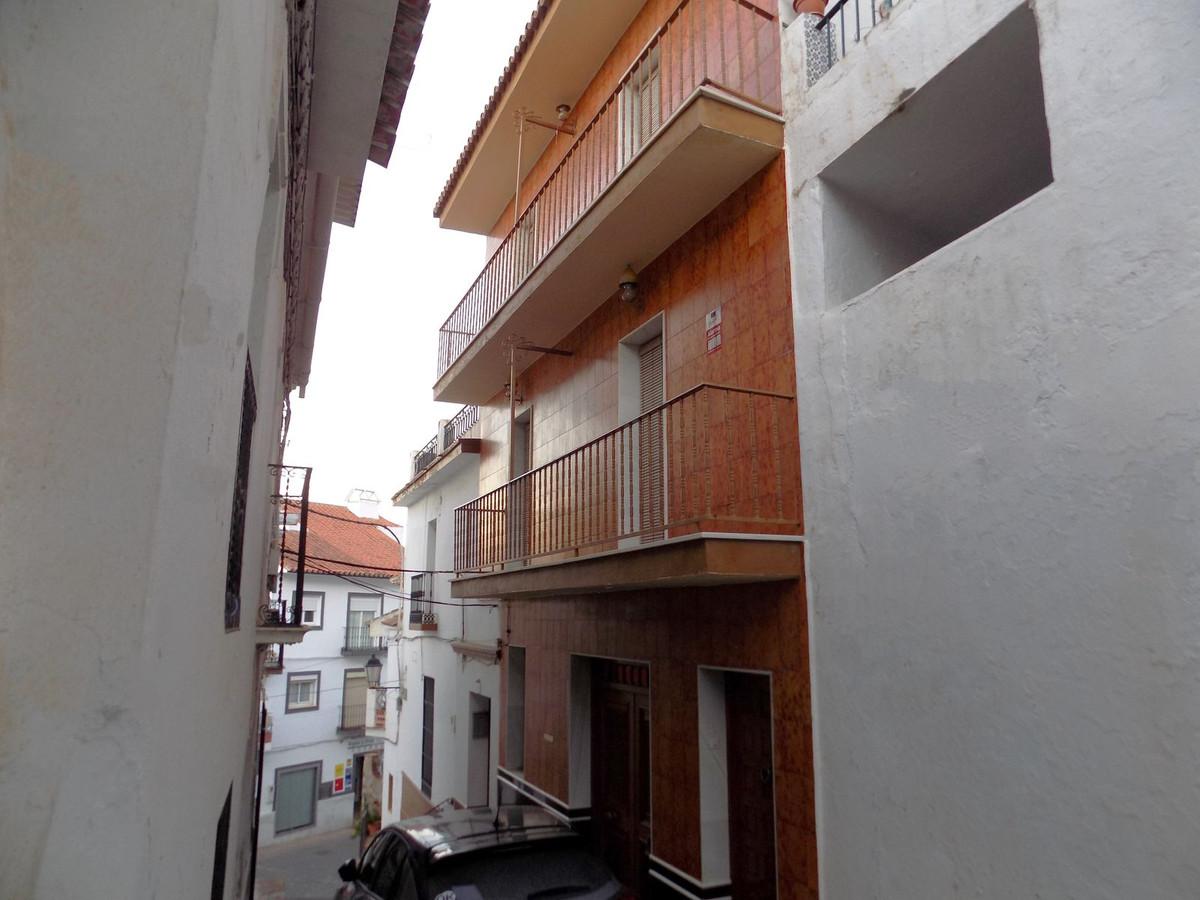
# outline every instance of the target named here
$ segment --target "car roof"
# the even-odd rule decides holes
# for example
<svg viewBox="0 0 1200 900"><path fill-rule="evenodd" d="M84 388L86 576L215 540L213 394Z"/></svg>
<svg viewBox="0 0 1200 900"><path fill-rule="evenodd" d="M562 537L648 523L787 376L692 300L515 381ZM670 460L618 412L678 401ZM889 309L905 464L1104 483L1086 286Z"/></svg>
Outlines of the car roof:
<svg viewBox="0 0 1200 900"><path fill-rule="evenodd" d="M559 819L538 806L503 806L496 810L484 808L439 810L428 815L404 820L391 827L405 836L408 842L426 851L430 861L496 846L509 846L552 839L577 838L577 834Z"/></svg>

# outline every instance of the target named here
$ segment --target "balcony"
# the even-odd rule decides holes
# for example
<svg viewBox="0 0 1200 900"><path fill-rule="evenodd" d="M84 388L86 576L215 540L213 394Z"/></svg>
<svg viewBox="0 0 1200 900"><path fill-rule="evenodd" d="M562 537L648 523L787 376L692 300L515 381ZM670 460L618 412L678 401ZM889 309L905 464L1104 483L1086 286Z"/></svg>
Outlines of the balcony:
<svg viewBox="0 0 1200 900"><path fill-rule="evenodd" d="M302 608L294 599L302 596L306 565L307 526L309 509L309 490L312 468L269 464L269 470L276 488L271 497L277 531L271 549L277 552L276 571L269 576L269 589L265 602L258 607L256 627L256 643L260 645L280 645L299 643L307 631L301 621ZM282 588L288 573L295 573L295 589L290 599Z"/></svg>
<svg viewBox="0 0 1200 900"><path fill-rule="evenodd" d="M346 626L342 655L364 655L382 649L384 645L382 638L374 638L370 636L370 629L369 624Z"/></svg>
<svg viewBox="0 0 1200 900"><path fill-rule="evenodd" d="M834 67L854 45L862 41L865 35L889 13L897 0L884 0L876 6L876 0L841 0L830 5L823 16L804 15L806 82L810 87Z"/></svg>
<svg viewBox="0 0 1200 900"><path fill-rule="evenodd" d="M432 595L433 577L432 573L417 573L412 576L412 582L410 592L410 605L408 623L410 629L420 631L437 631L438 625L438 619L432 603Z"/></svg>
<svg viewBox="0 0 1200 900"><path fill-rule="evenodd" d="M365 734L367 720L366 715L367 706L365 702L347 703L340 706L337 730L339 736L360 736Z"/></svg>
<svg viewBox="0 0 1200 900"><path fill-rule="evenodd" d="M415 479L432 466L445 454L466 438L478 420L478 406L469 405L463 407L452 419L445 421L440 430L427 444L413 455L412 479Z"/></svg>
<svg viewBox="0 0 1200 900"><path fill-rule="evenodd" d="M519 597L647 588L785 580L802 574L802 524L796 408L793 397L770 392L704 384L685 392L663 405L455 510L455 598Z"/></svg>
<svg viewBox="0 0 1200 900"><path fill-rule="evenodd" d="M781 151L783 134L780 105L779 36L775 18L747 0L684 0L643 50L524 211L439 332L437 400L486 401L507 379L506 359L494 344L511 333L537 344L553 346L613 294L626 264L639 269L654 259Z"/></svg>

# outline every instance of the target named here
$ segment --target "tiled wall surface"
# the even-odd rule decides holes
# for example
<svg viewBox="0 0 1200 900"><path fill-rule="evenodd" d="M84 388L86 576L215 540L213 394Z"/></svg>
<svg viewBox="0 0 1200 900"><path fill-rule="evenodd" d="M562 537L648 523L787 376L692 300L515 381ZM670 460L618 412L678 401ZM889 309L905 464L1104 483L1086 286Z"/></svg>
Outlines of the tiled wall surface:
<svg viewBox="0 0 1200 900"><path fill-rule="evenodd" d="M509 643L526 647L525 778L566 802L569 793L568 728L571 654L611 657L648 662L651 674L652 854L698 878L700 873L698 721L697 716L698 669L699 665L770 671L772 679L777 856L781 900L815 898L817 890L807 624L803 586L798 582L747 586L634 592L603 596L508 602Z"/></svg>
<svg viewBox="0 0 1200 900"><path fill-rule="evenodd" d="M575 103L569 118L577 126L577 135L595 117L643 50L679 5L679 0L649 0L635 17L591 82ZM520 194L520 212L524 211L538 190L543 186L575 141L575 136L558 133L523 179ZM513 205L511 200L492 227L488 254L513 227ZM747 0L750 4L774 15L775 0ZM731 3L735 0L693 0L698 6L708 4L708 13L716 3ZM772 71L778 71L778 61L762 59L761 63Z"/></svg>
<svg viewBox="0 0 1200 900"><path fill-rule="evenodd" d="M571 357L542 356L520 377L523 406L533 405L533 464L537 466L556 458L617 426L617 354L619 341L659 312L663 312L668 398L703 381L794 394L793 336L790 301L783 161L781 157L760 171L638 275L643 308L635 311L614 295L558 345L573 352ZM508 401L501 389L490 401L480 406L481 494L507 481ZM705 348L705 314L720 305L724 343L711 355ZM787 480L799 484L798 443L795 452L786 454Z"/></svg>

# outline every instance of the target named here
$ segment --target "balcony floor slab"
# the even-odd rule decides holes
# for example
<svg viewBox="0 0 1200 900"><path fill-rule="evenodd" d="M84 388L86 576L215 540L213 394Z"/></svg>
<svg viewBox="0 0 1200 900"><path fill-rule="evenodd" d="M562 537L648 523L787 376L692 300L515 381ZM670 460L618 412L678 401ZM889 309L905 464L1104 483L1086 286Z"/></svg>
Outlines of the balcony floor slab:
<svg viewBox="0 0 1200 900"><path fill-rule="evenodd" d="M803 577L803 539L796 537L702 534L564 561L537 563L524 567L489 573L465 575L451 581L451 596L456 599L523 599L541 597L793 580Z"/></svg>

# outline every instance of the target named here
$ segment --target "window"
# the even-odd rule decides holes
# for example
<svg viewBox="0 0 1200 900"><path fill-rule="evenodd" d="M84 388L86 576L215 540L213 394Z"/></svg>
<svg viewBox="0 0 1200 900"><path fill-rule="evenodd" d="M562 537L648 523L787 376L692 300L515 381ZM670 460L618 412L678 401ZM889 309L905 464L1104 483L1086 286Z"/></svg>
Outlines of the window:
<svg viewBox="0 0 1200 900"><path fill-rule="evenodd" d="M364 881L373 893L388 900L398 895L401 877L408 868L407 847L402 838L394 837L381 849L378 859L378 863L372 878L369 882Z"/></svg>
<svg viewBox="0 0 1200 900"><path fill-rule="evenodd" d="M242 566L245 520L250 464L250 454L253 428L256 417L256 400L251 363L247 355L244 373L240 426L230 526L224 611L225 630L235 630L240 627Z"/></svg>
<svg viewBox="0 0 1200 900"><path fill-rule="evenodd" d="M365 651L373 648L374 644L369 634L369 622L382 613L382 594L350 594L348 600L346 633L344 649L348 651Z"/></svg>
<svg viewBox="0 0 1200 900"><path fill-rule="evenodd" d="M622 159L622 165L626 164L653 136L662 124L662 107L659 46L655 45L636 65L619 95L619 124Z"/></svg>
<svg viewBox="0 0 1200 900"><path fill-rule="evenodd" d="M315 592L305 591L301 603L301 621L302 625L318 629L323 627L323 611L325 596L324 592Z"/></svg>
<svg viewBox="0 0 1200 900"><path fill-rule="evenodd" d="M320 672L315 672L288 673L287 684L286 707L286 713L317 709L319 705L320 685Z"/></svg>
<svg viewBox="0 0 1200 900"><path fill-rule="evenodd" d="M346 669L343 675L343 693L341 714L339 728L344 731L360 730L365 728L366 718L367 684L364 669Z"/></svg>
<svg viewBox="0 0 1200 900"><path fill-rule="evenodd" d="M434 679L426 676L423 680L424 686L421 764L421 789L426 798L432 798L433 735L434 727Z"/></svg>

